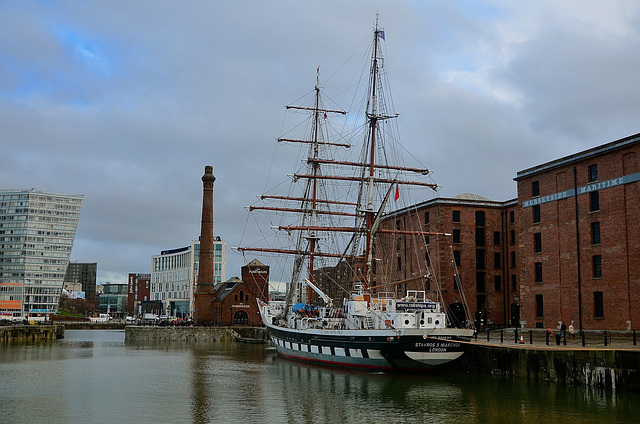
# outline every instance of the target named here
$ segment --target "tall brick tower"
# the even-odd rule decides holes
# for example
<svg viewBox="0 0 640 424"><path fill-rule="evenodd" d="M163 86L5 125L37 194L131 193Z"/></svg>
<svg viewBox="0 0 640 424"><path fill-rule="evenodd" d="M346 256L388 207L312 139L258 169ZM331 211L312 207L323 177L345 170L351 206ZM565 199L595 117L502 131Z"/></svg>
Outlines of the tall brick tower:
<svg viewBox="0 0 640 424"><path fill-rule="evenodd" d="M202 177L203 187L203 197L200 240L199 267L195 296L195 323L199 325L205 325L213 320L213 312L212 303L215 298L213 272L213 193L215 179L212 166L205 166L205 172Z"/></svg>

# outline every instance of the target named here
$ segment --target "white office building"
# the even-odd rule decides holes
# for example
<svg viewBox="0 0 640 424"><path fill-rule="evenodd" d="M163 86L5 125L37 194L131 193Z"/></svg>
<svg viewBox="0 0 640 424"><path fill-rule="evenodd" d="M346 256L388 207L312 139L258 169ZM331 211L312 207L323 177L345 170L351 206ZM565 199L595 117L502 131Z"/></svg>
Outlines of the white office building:
<svg viewBox="0 0 640 424"><path fill-rule="evenodd" d="M194 301L195 283L197 282L200 245L200 241L193 241L190 246L162 251L160 255L152 256L151 273L151 285L150 300L162 303L162 313L172 317L191 318L194 310ZM214 255L214 280L216 284L226 280L226 243L218 237L214 237L213 247Z"/></svg>
<svg viewBox="0 0 640 424"><path fill-rule="evenodd" d="M79 195L43 192L32 189L30 190L0 190L0 313L20 318L35 317L41 318L57 313L59 299L74 240L84 196Z"/></svg>

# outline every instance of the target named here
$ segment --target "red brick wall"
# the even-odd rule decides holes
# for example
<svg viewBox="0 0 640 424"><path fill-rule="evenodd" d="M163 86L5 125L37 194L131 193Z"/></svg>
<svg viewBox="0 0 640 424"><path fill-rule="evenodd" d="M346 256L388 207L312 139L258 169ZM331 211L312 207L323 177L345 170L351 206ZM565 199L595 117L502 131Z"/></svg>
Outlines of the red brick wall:
<svg viewBox="0 0 640 424"><path fill-rule="evenodd" d="M590 211L590 194L578 194L578 214L580 246L580 288L582 303L582 329L627 329L630 321L634 329L640 324L640 289L640 213L639 182L598 189L600 207L598 211ZM578 330L580 321L578 287L578 249L576 240L575 197L570 197L540 204L541 221L533 223L533 207L521 208L520 242L522 263L520 270L522 317L528 327L557 328L559 320L570 324L573 319ZM624 148L586 157L578 156L573 160L518 180L519 205L532 198L532 182L539 181L540 196L550 195L574 188L574 166L578 188L589 185L588 176L589 165L598 165L598 183L640 172L638 143ZM601 292L603 297L603 317L595 317L594 292ZM593 274L593 255L600 255L602 259L602 278L595 278ZM591 239L591 224L600 222L601 243L593 245ZM535 295L543 295L544 316L536 317ZM542 262L543 282L535 282L535 262ZM542 252L534 252L534 233L541 233Z"/></svg>
<svg viewBox="0 0 640 424"><path fill-rule="evenodd" d="M430 298L438 299L436 277L446 304L453 303L455 298L461 301L466 298L472 316L479 310L488 311L488 318L497 325L509 322L509 307L512 297L511 276L516 271L511 266L510 251L516 248L509 243L509 231L517 229L517 219L510 223L509 214L514 208L505 207L501 202L463 200L459 199L438 199L420 204L417 210L413 210L387 218L381 225L384 229L416 230L420 229L434 233L448 233L429 236L429 253L431 261L433 278L428 291ZM378 267L375 278L378 285L382 285L386 281L402 280L426 274L424 243L414 243L409 236L400 236L400 243L391 236L378 235L376 239L376 250L384 260ZM454 289L454 275L456 271L453 262L453 250L460 253L460 264L457 268L462 286L462 291ZM402 289L424 290L426 286L423 279L406 283ZM484 267L480 270L476 260L476 249L484 250ZM483 227L476 226L476 211L484 211L485 221ZM476 246L477 231L484 235L484 246ZM460 242L454 242L452 235L455 229L460 231ZM479 271L484 273L484 286L477 281ZM453 222L453 211L459 211L459 222ZM498 232L498 243L494 244L494 232ZM496 253L499 257L498 264L494 263ZM424 215L429 212L429 224ZM500 279L496 288L496 277ZM398 257L401 267L398 271Z"/></svg>

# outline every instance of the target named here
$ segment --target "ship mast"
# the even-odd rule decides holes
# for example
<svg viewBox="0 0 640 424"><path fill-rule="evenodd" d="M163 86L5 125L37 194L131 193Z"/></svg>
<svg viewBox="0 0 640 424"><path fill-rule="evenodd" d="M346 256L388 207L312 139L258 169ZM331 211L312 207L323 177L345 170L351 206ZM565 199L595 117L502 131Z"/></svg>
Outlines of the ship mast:
<svg viewBox="0 0 640 424"><path fill-rule="evenodd" d="M263 254L280 254L294 256L294 262L291 283L297 284L306 266L307 287L315 285L315 274L318 264L327 262L322 258L337 258L339 264L349 255L359 264L364 264L362 272L358 271L355 277L361 281L365 290L369 290L372 283L374 254L374 234L414 235L421 236L433 234L425 231L389 230L378 227L393 188L400 185L436 188L436 184L408 178L408 174L428 176L429 169L401 166L384 162L385 153L378 154L383 148L384 130L379 127L385 122L399 115L388 112L384 94L382 49L380 40L384 40L384 30L380 28L376 17L373 39L367 100L364 145L359 161L338 160L332 153L352 146L340 138L330 141L323 131L327 114L347 114L343 111L326 109L322 103L318 66L314 97L310 105L285 107L309 113L310 137L305 139L278 138L278 142L307 144L308 148L306 163L306 171L293 174L293 181L305 181L303 195L262 195L259 200L283 204L272 206L267 204L246 207L250 210L300 215L302 219L295 225L276 225L271 228L297 236L291 248L275 247L236 247L241 252L255 252ZM354 182L359 185L358 199L354 201L325 195L324 187L353 187ZM386 196L381 205L377 205L376 191L385 186ZM341 218L355 218L351 226ZM313 293L309 289L307 299L311 304ZM288 302L294 298L293 290L289 290ZM353 234L349 241L339 234ZM343 206L355 208L354 212L345 210ZM325 247L324 236L328 241Z"/></svg>
<svg viewBox="0 0 640 424"><path fill-rule="evenodd" d="M317 77L315 89L315 100L313 146L313 153L311 157L316 161L319 157L318 135L319 131L319 101L320 97L319 76L319 66L317 69ZM312 183L311 227L316 227L317 211L317 195L318 175L320 164L313 160L311 163L313 178L311 179ZM317 239L317 233L311 228L307 237L309 244L309 259L308 280L311 284L314 283L314 267L315 251ZM311 303L313 296L313 291L308 289L308 303Z"/></svg>
<svg viewBox="0 0 640 424"><path fill-rule="evenodd" d="M371 90L370 94L371 98L371 112L366 114L369 120L369 132L370 134L369 153L368 188L367 205L365 210L366 216L366 234L365 257L366 259L364 271L364 287L367 291L372 278L373 267L372 265L373 259L373 235L371 230L373 226L375 212L373 208L373 199L374 193L376 161L375 160L376 138L376 133L378 121L385 118L378 115L377 81L378 77L378 48L379 38L384 37L384 32L378 27L378 18L376 18L376 24L374 34L370 82Z"/></svg>

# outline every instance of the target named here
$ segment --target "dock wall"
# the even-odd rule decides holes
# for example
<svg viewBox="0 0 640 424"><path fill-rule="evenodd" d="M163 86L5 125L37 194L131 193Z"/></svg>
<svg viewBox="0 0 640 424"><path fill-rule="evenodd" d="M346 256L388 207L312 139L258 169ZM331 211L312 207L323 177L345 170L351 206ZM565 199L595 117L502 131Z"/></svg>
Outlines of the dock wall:
<svg viewBox="0 0 640 424"><path fill-rule="evenodd" d="M256 331L261 330L250 327L179 327L163 327L157 326L153 327L145 326L127 326L125 329L125 340L130 341L178 342L205 342L231 340L230 341L248 337L253 337Z"/></svg>
<svg viewBox="0 0 640 424"><path fill-rule="evenodd" d="M551 381L561 383L611 389L622 388L640 390L640 352L636 349L614 349L598 348L594 349L513 347L469 343L463 356L449 365L450 370L470 374L482 374L514 378Z"/></svg>
<svg viewBox="0 0 640 424"><path fill-rule="evenodd" d="M9 344L51 342L64 337L64 325L53 324L51 325L13 325L0 327L0 344Z"/></svg>

